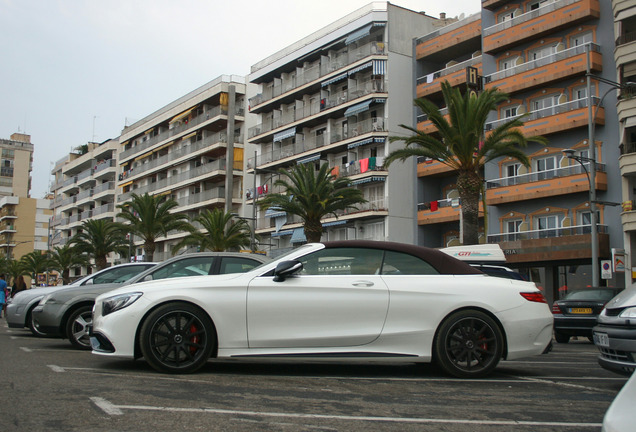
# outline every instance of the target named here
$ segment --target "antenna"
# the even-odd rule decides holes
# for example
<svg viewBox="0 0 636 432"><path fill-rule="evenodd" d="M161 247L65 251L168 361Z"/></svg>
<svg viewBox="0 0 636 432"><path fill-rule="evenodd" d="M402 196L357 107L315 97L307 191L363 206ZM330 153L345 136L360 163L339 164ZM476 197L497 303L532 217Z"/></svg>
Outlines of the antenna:
<svg viewBox="0 0 636 432"><path fill-rule="evenodd" d="M95 124L97 116L94 115L93 118L92 139L90 140L93 142L95 142L96 137L95 134Z"/></svg>

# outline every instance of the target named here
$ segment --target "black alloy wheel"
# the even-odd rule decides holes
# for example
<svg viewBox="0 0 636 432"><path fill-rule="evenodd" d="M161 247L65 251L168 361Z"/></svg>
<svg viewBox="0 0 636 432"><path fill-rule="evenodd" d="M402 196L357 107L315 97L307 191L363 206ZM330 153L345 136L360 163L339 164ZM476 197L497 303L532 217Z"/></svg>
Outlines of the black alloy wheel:
<svg viewBox="0 0 636 432"><path fill-rule="evenodd" d="M216 343L216 336L212 322L205 312L191 304L174 302L164 305L152 312L143 323L140 334L140 345L143 356L150 365L159 372L174 373L189 373L194 372L204 366L211 355Z"/></svg>
<svg viewBox="0 0 636 432"><path fill-rule="evenodd" d="M75 348L83 350L91 350L90 338L88 331L88 325L92 324L92 305L85 305L74 310L69 317L66 324L66 335L70 342Z"/></svg>
<svg viewBox="0 0 636 432"><path fill-rule="evenodd" d="M473 310L463 310L450 315L440 326L434 345L434 357L439 366L447 373L453 376L461 378L471 378L482 377L490 373L497 365L503 354L503 334L498 324L489 316L481 311Z"/></svg>

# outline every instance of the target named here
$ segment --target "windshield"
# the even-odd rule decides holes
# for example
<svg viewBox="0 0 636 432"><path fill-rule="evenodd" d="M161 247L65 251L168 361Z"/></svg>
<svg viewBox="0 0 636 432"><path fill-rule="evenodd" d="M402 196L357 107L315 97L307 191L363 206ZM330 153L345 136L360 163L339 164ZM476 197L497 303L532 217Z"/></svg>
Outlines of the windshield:
<svg viewBox="0 0 636 432"><path fill-rule="evenodd" d="M566 295L562 300L591 300L608 301L612 299L616 294L615 290L609 289L604 289L602 290L583 290L571 292Z"/></svg>

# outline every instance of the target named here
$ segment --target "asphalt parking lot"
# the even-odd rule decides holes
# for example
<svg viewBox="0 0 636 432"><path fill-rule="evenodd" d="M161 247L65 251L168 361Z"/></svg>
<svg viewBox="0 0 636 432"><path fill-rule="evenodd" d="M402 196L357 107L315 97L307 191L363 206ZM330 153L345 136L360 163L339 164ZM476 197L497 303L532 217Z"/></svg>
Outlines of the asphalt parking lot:
<svg viewBox="0 0 636 432"><path fill-rule="evenodd" d="M599 431L605 411L627 379L604 370L596 363L596 347L584 339L564 345L558 343L550 354L517 361L503 362L489 379L465 380L447 378L431 365L395 364L320 364L211 362L198 374L178 376L157 374L143 361L116 360L73 349L66 340L34 338L28 331L10 329L0 320L0 430L15 431L362 431Z"/></svg>

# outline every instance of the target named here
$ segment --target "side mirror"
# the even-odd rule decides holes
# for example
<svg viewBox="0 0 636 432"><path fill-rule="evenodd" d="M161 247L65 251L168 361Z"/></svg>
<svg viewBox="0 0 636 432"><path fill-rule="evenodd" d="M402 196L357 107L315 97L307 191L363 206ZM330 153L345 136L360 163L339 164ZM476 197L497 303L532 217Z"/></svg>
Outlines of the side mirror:
<svg viewBox="0 0 636 432"><path fill-rule="evenodd" d="M302 270L303 266L301 262L293 260L289 261L284 261L279 263L274 271L274 282L282 282L288 277L301 270Z"/></svg>
<svg viewBox="0 0 636 432"><path fill-rule="evenodd" d="M151 281L153 280L153 276L152 275L148 275L144 277L141 281L142 282Z"/></svg>

